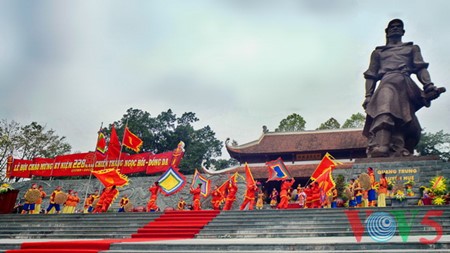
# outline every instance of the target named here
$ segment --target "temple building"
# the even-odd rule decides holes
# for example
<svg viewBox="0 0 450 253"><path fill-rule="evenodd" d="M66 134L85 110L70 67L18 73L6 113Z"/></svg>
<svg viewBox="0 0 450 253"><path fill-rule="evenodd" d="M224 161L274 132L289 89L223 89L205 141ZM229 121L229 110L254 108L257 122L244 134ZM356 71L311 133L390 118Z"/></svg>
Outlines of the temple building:
<svg viewBox="0 0 450 253"><path fill-rule="evenodd" d="M235 171L244 172L244 164L248 163L252 171L254 178L263 181L267 179L268 175L268 171L265 163L279 158L283 159L284 163L291 174L297 181L303 184L307 182L321 160L326 153L330 154L337 160L343 164L336 167L336 169L351 169L355 159L362 158L366 158L366 150L367 140L362 134L362 129L334 129L332 130L324 130L293 132L273 132L263 133L259 139L242 145L231 146L227 140L226 147L228 152L231 157L239 161L240 165Z"/></svg>

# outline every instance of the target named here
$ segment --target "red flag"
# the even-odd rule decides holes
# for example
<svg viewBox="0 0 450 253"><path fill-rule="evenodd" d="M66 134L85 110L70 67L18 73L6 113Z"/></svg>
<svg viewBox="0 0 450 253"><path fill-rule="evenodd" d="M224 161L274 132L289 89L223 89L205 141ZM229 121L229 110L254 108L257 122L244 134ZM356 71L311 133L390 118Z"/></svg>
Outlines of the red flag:
<svg viewBox="0 0 450 253"><path fill-rule="evenodd" d="M311 177L312 180L316 180L320 175L322 175L325 170L329 168L333 169L335 168L337 164L341 164L341 163L337 161L328 153L326 153L319 164L316 169L313 173Z"/></svg>
<svg viewBox="0 0 450 253"><path fill-rule="evenodd" d="M125 127L124 135L123 140L123 145L135 151L135 152L139 152L143 144L143 141L129 130L128 127Z"/></svg>
<svg viewBox="0 0 450 253"><path fill-rule="evenodd" d="M121 187L128 184L128 178L124 175L120 173L117 169L112 168L110 169L106 169L98 171L94 171L92 172L101 182L105 187L116 185L117 187Z"/></svg>
<svg viewBox="0 0 450 253"><path fill-rule="evenodd" d="M96 147L96 151L102 154L105 154L106 150L106 140L104 135L103 132L100 131L98 134L98 138Z"/></svg>
<svg viewBox="0 0 450 253"><path fill-rule="evenodd" d="M237 176L239 175L236 171L236 173L223 183L218 189L218 190L224 198L226 195L226 191L228 187L229 181L232 180L235 182L237 182Z"/></svg>
<svg viewBox="0 0 450 253"><path fill-rule="evenodd" d="M336 185L332 177L331 171L332 173L332 168L328 168L323 171L323 173L316 178L315 182L319 183L319 188L323 188L324 192L327 192L331 190Z"/></svg>
<svg viewBox="0 0 450 253"><path fill-rule="evenodd" d="M111 130L110 139L108 147L107 154L109 160L115 160L119 158L120 153L121 149L121 145L115 129L114 125L113 125Z"/></svg>
<svg viewBox="0 0 450 253"><path fill-rule="evenodd" d="M246 162L245 165L245 169L246 181L247 187L251 185L254 185L255 183L255 181L251 172L250 168Z"/></svg>

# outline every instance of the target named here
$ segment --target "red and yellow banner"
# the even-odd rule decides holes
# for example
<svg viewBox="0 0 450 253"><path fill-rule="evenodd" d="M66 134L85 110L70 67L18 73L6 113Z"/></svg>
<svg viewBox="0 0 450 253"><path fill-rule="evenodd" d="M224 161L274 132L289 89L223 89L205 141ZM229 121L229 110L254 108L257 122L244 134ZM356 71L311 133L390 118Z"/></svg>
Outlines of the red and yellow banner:
<svg viewBox="0 0 450 253"><path fill-rule="evenodd" d="M97 171L109 168L117 168L123 174L127 174L144 172L147 174L152 174L165 171L170 167L173 157L173 151L158 154L154 154L150 152L131 155L126 153L122 153L120 160L106 160L107 156L102 155L97 152L92 152L63 155L52 158L35 158L32 160L12 159L8 171L9 177L30 178L33 176L50 177L75 176L89 176L92 170Z"/></svg>

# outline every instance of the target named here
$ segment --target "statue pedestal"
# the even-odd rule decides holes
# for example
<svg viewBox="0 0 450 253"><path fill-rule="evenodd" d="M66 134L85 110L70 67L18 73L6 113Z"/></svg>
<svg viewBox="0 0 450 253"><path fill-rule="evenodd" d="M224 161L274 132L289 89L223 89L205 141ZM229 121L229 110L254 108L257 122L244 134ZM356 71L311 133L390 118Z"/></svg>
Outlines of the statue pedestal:
<svg viewBox="0 0 450 253"><path fill-rule="evenodd" d="M14 208L19 191L20 190L12 190L5 193L0 194L0 214L5 214L12 213L12 212Z"/></svg>
<svg viewBox="0 0 450 253"><path fill-rule="evenodd" d="M345 177L346 182L352 178L357 178L362 173L367 173L367 168L370 167L374 169L375 179L378 183L382 173L385 173L388 180L395 181L398 177L401 185L409 181L413 181L414 183L412 190L416 195L416 198L420 198L420 186L429 186L430 180L436 176L443 176L450 179L450 163L444 161L435 156L412 156L410 157L375 158L364 158L356 159L353 164L351 169L336 169L332 172L334 177L340 174ZM408 205L417 205L416 199L413 202L413 197L407 197Z"/></svg>

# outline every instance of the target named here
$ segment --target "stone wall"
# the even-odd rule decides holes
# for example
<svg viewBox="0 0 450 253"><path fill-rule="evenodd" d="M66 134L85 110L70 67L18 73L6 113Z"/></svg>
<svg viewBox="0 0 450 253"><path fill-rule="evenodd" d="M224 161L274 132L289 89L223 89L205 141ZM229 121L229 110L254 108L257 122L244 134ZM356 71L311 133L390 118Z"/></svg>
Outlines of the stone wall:
<svg viewBox="0 0 450 253"><path fill-rule="evenodd" d="M404 157L398 158L358 159L355 162L352 169L340 170L334 170L333 175L335 178L339 175L343 175L347 181L351 178L357 178L361 173L366 172L368 167L372 167L375 173L376 181L379 181L380 177L383 172L386 173L386 178L391 179L395 179L398 175L403 183L404 183L412 179L415 183L413 190L418 195L420 186L428 186L431 179L436 176L443 176L450 180L450 163L442 161L437 157L430 156L428 157Z"/></svg>

